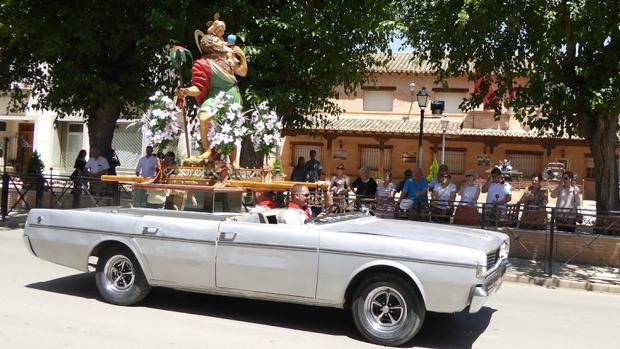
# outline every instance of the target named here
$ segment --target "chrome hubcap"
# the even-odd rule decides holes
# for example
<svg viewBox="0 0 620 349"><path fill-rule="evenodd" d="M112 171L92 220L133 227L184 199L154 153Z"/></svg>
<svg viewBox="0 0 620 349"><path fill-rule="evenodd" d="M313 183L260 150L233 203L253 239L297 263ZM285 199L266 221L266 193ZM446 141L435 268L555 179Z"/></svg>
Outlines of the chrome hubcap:
<svg viewBox="0 0 620 349"><path fill-rule="evenodd" d="M393 332L398 330L405 322L407 314L407 307L403 297L398 291L390 287L380 287L371 291L366 298L364 307L365 311L365 315L368 322L375 330L383 332Z"/></svg>
<svg viewBox="0 0 620 349"><path fill-rule="evenodd" d="M106 285L109 288L120 292L128 290L133 285L135 278L134 268L132 263L126 256L120 255L116 255L109 259L105 265Z"/></svg>

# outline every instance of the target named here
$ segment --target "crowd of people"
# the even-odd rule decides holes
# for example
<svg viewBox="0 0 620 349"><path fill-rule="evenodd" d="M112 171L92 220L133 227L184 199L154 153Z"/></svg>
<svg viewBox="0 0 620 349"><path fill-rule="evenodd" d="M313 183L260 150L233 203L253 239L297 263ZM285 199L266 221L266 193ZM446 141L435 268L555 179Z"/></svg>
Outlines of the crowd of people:
<svg viewBox="0 0 620 349"><path fill-rule="evenodd" d="M550 192L541 186L542 176L537 174L531 176L531 184L517 202L513 202L512 187L505 179L502 170L497 167L492 169L486 181L479 185L477 172L472 169L466 171L464 180L460 183L454 183L447 164L440 165L437 175L429 182L424 176L420 168L407 169L404 173L404 177L399 183L393 183L391 171L385 171L381 180L376 181L370 174L370 169L365 166L360 167L358 177L353 180L347 174L343 163L336 165L336 174L330 178L326 200L342 208L352 209L371 202L374 207L390 216L403 217L416 220L428 220L441 223L452 223L462 225L480 225L482 219L486 220L487 224L495 224L500 221L514 220L510 223L528 229L545 229L548 222L546 207L550 198L556 198L556 221L562 230L574 230L575 224L581 219L578 211L580 204L580 192L574 181L574 173L565 171L560 183ZM300 156L291 174L291 180L298 181L315 182L323 173L323 168L316 158L316 151L311 151L310 156L311 160L307 162ZM513 211L517 205L521 211L520 218ZM486 194L484 202L479 202L480 194Z"/></svg>

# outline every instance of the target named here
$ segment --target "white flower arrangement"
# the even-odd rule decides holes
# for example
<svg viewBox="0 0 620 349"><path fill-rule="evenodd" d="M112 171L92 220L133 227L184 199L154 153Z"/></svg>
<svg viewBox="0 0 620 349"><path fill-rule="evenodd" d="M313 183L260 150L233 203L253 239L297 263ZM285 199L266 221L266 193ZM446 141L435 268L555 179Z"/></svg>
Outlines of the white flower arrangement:
<svg viewBox="0 0 620 349"><path fill-rule="evenodd" d="M153 145L157 152L163 151L170 145L178 140L183 131L182 125L177 122L179 110L172 99L166 96L162 92L158 91L148 99L152 103L150 109L143 114L141 119L142 127L142 131L149 143Z"/></svg>
<svg viewBox="0 0 620 349"><path fill-rule="evenodd" d="M248 134L247 120L240 104L231 102L232 97L228 96L224 92L220 92L215 98L215 110L206 111L212 116L212 125L208 133L208 137L209 145L217 149L218 153L225 155L229 155L232 151L236 141Z"/></svg>
<svg viewBox="0 0 620 349"><path fill-rule="evenodd" d="M267 102L261 102L251 113L251 122L250 127L251 135L251 139L255 146L255 150L268 154L282 143L281 137L282 123L279 117L274 110L271 110Z"/></svg>

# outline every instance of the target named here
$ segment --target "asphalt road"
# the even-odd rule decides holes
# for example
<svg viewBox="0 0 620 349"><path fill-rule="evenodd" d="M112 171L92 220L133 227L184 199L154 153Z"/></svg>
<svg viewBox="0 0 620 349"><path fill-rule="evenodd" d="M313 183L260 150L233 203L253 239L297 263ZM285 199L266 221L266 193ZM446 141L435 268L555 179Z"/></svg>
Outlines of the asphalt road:
<svg viewBox="0 0 620 349"><path fill-rule="evenodd" d="M0 348L264 348L365 348L376 347L363 341L357 333L349 313L341 310L275 303L196 294L156 288L142 304L132 307L113 306L99 301L93 273L82 273L38 259L28 254L21 239L21 230L0 230ZM478 314L428 314L424 327L409 347L437 348L619 348L620 341L620 296L567 289L550 289L527 285L506 283Z"/></svg>

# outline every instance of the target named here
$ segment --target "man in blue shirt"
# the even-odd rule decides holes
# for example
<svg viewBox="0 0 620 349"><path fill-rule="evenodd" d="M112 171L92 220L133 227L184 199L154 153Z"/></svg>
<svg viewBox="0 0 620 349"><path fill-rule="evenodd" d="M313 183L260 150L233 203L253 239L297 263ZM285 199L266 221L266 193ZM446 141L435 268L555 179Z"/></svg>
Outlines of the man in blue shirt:
<svg viewBox="0 0 620 349"><path fill-rule="evenodd" d="M409 209L409 218L419 220L427 220L428 216L428 182L422 175L420 168L417 167L412 170L412 178L406 181L399 202L401 209ZM405 200L409 200L409 202L402 202Z"/></svg>

